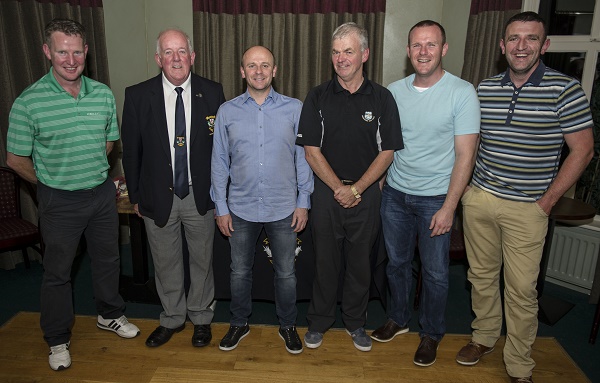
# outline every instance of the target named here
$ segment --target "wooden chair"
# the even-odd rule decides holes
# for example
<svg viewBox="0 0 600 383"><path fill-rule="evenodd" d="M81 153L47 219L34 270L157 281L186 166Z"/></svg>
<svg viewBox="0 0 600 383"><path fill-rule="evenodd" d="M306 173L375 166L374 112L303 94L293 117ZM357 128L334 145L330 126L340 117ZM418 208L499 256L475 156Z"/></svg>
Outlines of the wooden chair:
<svg viewBox="0 0 600 383"><path fill-rule="evenodd" d="M466 253L463 233L462 220L462 211L460 203L456 213L456 218L451 233L449 255L450 261L464 261L466 258ZM422 288L422 272L420 262L419 263L419 268L413 272L416 274L417 282L413 304L414 310L418 310L420 303L420 299Z"/></svg>
<svg viewBox="0 0 600 383"><path fill-rule="evenodd" d="M26 268L30 268L30 263L27 251L27 247L32 247L43 256L43 245L40 233L36 225L22 218L20 200L20 192L21 178L12 169L4 167L0 167L0 252L10 251L20 249L22 250L24 260ZM35 204L37 205L37 201L31 184L25 181L24 184L28 189Z"/></svg>

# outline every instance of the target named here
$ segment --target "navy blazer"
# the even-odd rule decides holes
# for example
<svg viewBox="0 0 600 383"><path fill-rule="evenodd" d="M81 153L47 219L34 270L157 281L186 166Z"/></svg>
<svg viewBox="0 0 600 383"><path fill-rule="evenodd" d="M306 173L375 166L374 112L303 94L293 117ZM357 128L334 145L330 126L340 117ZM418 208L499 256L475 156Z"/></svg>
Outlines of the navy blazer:
<svg viewBox="0 0 600 383"><path fill-rule="evenodd" d="M126 88L122 122L123 164L130 202L139 204L138 209L141 214L154 220L156 225L162 227L166 224L171 211L173 199L173 170L166 117L162 77L162 73L157 76L141 83ZM190 171L196 208L201 215L215 207L209 195L211 180L211 155L213 142L214 122L219 106L225 101L222 85L191 73L191 82Z"/></svg>

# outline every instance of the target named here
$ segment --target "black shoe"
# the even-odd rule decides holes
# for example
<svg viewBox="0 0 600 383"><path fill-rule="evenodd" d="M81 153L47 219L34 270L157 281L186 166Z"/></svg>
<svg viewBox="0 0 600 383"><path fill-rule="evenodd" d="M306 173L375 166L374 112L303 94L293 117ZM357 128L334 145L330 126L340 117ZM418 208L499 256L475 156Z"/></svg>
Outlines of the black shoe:
<svg viewBox="0 0 600 383"><path fill-rule="evenodd" d="M436 360L436 355L439 342L427 336L423 336L414 357L414 364L419 366L426 367L432 365Z"/></svg>
<svg viewBox="0 0 600 383"><path fill-rule="evenodd" d="M279 336L284 340L286 349L289 353L294 354L298 354L302 352L303 348L302 343L299 337L295 326L291 326L284 329L282 328L279 329Z"/></svg>
<svg viewBox="0 0 600 383"><path fill-rule="evenodd" d="M173 329L167 328L159 325L150 335L145 342L146 346L151 347L157 347L162 345L168 342L174 333L181 332L185 327L185 323L180 326Z"/></svg>
<svg viewBox="0 0 600 383"><path fill-rule="evenodd" d="M393 321L392 319L388 319L386 323L377 329L372 332L370 337L374 340L381 342L388 342L394 339L398 335L403 334L409 331L408 326L400 326Z"/></svg>
<svg viewBox="0 0 600 383"><path fill-rule="evenodd" d="M230 327L227 333L223 338L220 343L219 348L224 351L229 351L235 349L243 338L248 335L250 330L248 324L242 326L230 326Z"/></svg>
<svg viewBox="0 0 600 383"><path fill-rule="evenodd" d="M192 338L192 345L196 347L202 347L207 346L210 342L212 338L211 329L210 324L203 325L194 325L194 332Z"/></svg>

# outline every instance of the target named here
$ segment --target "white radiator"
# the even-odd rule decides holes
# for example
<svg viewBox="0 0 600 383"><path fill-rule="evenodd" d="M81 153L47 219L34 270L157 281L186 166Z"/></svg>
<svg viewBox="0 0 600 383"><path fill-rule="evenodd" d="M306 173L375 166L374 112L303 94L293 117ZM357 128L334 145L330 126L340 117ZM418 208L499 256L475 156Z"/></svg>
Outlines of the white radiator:
<svg viewBox="0 0 600 383"><path fill-rule="evenodd" d="M594 220L591 224L579 226L565 226L557 224L555 228L551 246L546 277L547 281L584 293L589 294L593 284L596 267L600 250L600 216L596 216Z"/></svg>

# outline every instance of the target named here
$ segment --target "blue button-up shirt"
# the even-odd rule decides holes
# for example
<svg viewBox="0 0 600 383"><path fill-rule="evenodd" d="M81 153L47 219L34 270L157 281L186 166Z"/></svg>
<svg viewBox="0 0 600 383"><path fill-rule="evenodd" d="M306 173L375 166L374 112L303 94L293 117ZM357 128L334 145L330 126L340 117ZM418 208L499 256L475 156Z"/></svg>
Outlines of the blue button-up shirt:
<svg viewBox="0 0 600 383"><path fill-rule="evenodd" d="M215 203L217 216L233 213L244 220L254 222L271 222L283 219L293 213L296 208L310 208L310 195L313 190L313 174L305 158L304 148L295 144L302 104L299 100L282 95L271 89L262 105L258 105L247 91L243 94L223 104L218 111L215 123L211 175L211 197ZM230 180L228 196L226 189Z"/></svg>

